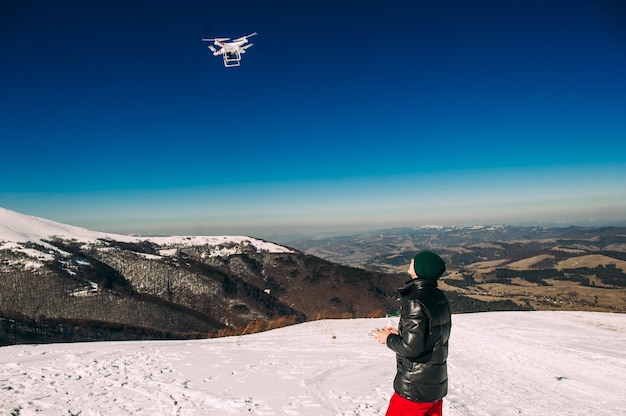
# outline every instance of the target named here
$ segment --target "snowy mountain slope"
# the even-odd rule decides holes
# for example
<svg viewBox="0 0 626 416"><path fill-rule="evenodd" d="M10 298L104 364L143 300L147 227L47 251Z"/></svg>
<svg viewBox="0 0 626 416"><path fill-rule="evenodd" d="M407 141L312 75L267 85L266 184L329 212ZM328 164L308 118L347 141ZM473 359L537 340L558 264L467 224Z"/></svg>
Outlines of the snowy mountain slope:
<svg viewBox="0 0 626 416"><path fill-rule="evenodd" d="M9 249L21 251L27 254L33 254L32 250L25 249L23 243L38 243L50 250L59 251L55 246L50 245L47 241L53 238L64 240L71 240L84 243L94 243L100 240L110 240L131 243L138 243L144 241L150 241L164 248L161 254L167 255L167 248L174 246L218 246L228 243L240 244L246 242L261 250L274 253L293 252L288 248L246 236L181 236L141 238L95 231L60 223L45 219L18 213L0 207L0 250ZM215 250L214 255L220 255L225 256L234 253L231 251Z"/></svg>
<svg viewBox="0 0 626 416"><path fill-rule="evenodd" d="M276 244L245 236L185 236L142 238L96 232L0 209L0 344L9 343L91 340L150 339L215 336L230 331L236 332L256 322L273 323L300 322L321 317L349 317L379 315L396 309L395 299L390 293L395 290L397 280L387 274L343 267Z"/></svg>
<svg viewBox="0 0 626 416"><path fill-rule="evenodd" d="M1 347L0 352L0 414L79 414L83 416L108 415L222 415L383 416L391 393L395 364L393 352L366 335L372 327L397 323L395 318L328 320L305 323L257 334L206 340L89 343ZM454 315L449 358L450 390L444 404L444 416L585 416L595 414L618 416L626 414L626 400L623 395L626 382L626 315L583 312L493 312L476 314Z"/></svg>

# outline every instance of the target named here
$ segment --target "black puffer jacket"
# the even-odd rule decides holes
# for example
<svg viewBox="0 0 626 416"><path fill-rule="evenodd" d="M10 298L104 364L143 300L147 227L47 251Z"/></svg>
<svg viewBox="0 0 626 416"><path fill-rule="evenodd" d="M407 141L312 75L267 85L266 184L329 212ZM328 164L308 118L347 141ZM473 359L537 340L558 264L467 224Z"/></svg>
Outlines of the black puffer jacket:
<svg viewBox="0 0 626 416"><path fill-rule="evenodd" d="M451 310L447 299L442 291L438 289L436 280L413 279L405 286L399 289L402 300L402 307L398 330L400 335L390 334L387 339L387 346L396 352L397 366L397 372L394 382L394 390L401 396L412 401L423 402L434 402L444 397L447 393L448 384L447 367L448 344L451 328Z"/></svg>

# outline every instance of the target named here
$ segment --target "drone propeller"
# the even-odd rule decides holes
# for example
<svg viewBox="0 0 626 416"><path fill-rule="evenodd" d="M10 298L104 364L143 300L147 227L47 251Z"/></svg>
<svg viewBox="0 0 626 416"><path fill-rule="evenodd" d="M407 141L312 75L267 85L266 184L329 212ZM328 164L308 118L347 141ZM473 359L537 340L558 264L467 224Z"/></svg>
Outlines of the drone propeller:
<svg viewBox="0 0 626 416"><path fill-rule="evenodd" d="M250 37L254 36L258 34L257 32L254 32L248 35L243 36L234 40L235 41L239 41L244 40Z"/></svg>
<svg viewBox="0 0 626 416"><path fill-rule="evenodd" d="M217 41L219 42L228 40L231 38L203 38L202 41Z"/></svg>

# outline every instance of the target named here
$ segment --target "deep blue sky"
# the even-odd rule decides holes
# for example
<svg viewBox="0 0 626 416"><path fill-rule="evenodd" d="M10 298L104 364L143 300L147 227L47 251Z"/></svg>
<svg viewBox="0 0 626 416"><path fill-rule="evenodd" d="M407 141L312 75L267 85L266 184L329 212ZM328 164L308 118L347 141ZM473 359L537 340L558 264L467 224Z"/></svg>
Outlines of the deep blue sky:
<svg viewBox="0 0 626 416"><path fill-rule="evenodd" d="M49 1L3 0L0 4L0 207L102 231L152 234L244 234L263 236L311 231L335 231L400 225L545 222L608 223L626 220L626 2L605 0L329 1ZM220 57L213 57L201 37L236 37L257 31L239 68L224 68Z"/></svg>

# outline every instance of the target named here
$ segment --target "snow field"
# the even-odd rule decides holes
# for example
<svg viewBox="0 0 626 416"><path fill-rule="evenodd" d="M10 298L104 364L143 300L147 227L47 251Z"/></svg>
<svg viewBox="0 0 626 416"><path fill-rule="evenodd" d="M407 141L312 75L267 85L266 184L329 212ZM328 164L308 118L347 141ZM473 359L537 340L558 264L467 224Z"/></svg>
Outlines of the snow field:
<svg viewBox="0 0 626 416"><path fill-rule="evenodd" d="M395 365L393 353L367 335L371 328L395 324L396 318L332 320L311 322L257 334L206 340L182 341L141 341L12 346L0 348L0 415L236 415L365 416L384 415L391 394ZM567 415L626 415L626 401L623 397L626 378L626 315L579 312L493 312L476 314L454 315L449 363L450 391L444 402L444 414L448 416Z"/></svg>

